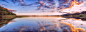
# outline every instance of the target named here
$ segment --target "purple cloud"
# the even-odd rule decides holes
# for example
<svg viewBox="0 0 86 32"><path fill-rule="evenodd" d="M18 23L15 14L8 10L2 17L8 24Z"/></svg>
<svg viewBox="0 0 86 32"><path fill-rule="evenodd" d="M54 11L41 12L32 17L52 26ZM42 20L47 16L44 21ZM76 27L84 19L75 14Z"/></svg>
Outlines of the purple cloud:
<svg viewBox="0 0 86 32"><path fill-rule="evenodd" d="M13 4L18 3L20 3L17 5L22 6L29 6L36 5L38 6L36 6L38 10L45 8L46 9L55 9L56 8L58 10L62 10L68 8L72 8L74 5L74 3L78 5L79 5L84 2L82 1L84 0L37 0L39 1L34 3L28 4L25 2L24 1L26 0L11 0L11 2L15 3ZM1 0L8 3L10 3L6 0ZM58 2L58 6L57 4ZM38 4L39 4L40 5L38 5Z"/></svg>

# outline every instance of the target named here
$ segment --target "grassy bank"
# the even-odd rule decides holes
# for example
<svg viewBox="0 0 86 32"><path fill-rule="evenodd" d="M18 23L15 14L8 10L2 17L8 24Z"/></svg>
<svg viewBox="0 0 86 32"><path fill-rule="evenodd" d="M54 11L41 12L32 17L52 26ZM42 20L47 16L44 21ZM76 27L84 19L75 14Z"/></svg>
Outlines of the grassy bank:
<svg viewBox="0 0 86 32"><path fill-rule="evenodd" d="M17 15L16 18L28 17L30 16L25 16Z"/></svg>
<svg viewBox="0 0 86 32"><path fill-rule="evenodd" d="M17 18L28 17L30 16L24 16L12 15L0 15L0 19L8 19Z"/></svg>
<svg viewBox="0 0 86 32"><path fill-rule="evenodd" d="M16 17L16 15L2 15L0 16L1 18L0 19L11 19Z"/></svg>

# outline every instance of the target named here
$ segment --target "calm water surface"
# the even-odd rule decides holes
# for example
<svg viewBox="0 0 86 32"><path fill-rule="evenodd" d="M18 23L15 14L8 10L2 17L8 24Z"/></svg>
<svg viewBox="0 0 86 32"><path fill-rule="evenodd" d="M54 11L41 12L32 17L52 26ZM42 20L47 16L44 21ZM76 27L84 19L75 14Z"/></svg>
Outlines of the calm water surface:
<svg viewBox="0 0 86 32"><path fill-rule="evenodd" d="M79 19L69 18L55 17L28 17L24 18L16 18L5 23L0 24L0 32L8 32L12 31L17 32L27 32L25 31L32 32L75 32L73 31L77 32L75 31L82 32L86 32L86 21L83 21ZM4 19L3 21L5 21ZM7 21L7 20L6 19L6 21Z"/></svg>

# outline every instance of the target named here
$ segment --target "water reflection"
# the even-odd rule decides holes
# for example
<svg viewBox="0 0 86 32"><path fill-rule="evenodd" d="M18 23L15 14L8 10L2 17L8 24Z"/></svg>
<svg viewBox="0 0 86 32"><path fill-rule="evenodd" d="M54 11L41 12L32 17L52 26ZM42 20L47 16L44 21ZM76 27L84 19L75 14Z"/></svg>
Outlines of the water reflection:
<svg viewBox="0 0 86 32"><path fill-rule="evenodd" d="M9 24L7 23L13 19L0 19L0 27L1 27L6 24Z"/></svg>
<svg viewBox="0 0 86 32"><path fill-rule="evenodd" d="M27 18L17 18L12 20L12 21L8 22L8 24L3 26L5 26L0 28L0 31L4 31L5 32L6 31L26 32L26 31L29 31L29 32L86 32L86 26L85 25L86 25L86 22L79 19L78 20L73 18L62 18L62 17L27 17ZM5 28L4 28L5 27Z"/></svg>

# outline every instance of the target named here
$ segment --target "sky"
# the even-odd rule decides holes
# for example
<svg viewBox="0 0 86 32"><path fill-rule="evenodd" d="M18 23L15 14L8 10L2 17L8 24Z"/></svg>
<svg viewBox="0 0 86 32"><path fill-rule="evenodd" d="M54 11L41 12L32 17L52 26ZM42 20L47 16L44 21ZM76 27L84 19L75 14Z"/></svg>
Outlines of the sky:
<svg viewBox="0 0 86 32"><path fill-rule="evenodd" d="M86 11L85 7L86 9L86 0L0 0L0 6L11 10L17 10L12 13L14 13L18 15L60 15L68 13L73 13L77 12ZM66 12L67 13L62 13L62 12Z"/></svg>

